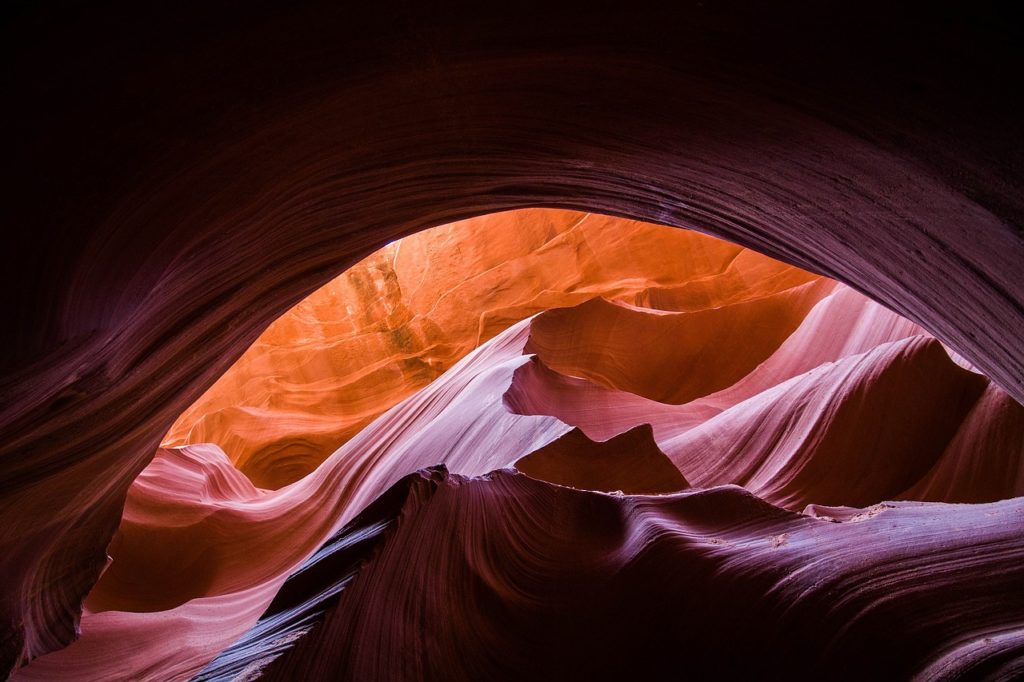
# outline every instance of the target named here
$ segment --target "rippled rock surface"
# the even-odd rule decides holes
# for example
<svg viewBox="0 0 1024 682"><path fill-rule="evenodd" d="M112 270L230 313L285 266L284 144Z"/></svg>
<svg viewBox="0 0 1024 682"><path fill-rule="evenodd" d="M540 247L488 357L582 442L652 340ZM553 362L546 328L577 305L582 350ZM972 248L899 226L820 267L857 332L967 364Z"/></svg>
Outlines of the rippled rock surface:
<svg viewBox="0 0 1024 682"><path fill-rule="evenodd" d="M489 3L206 3L168 8L111 0L100 3L15 3L1 24L7 128L0 351L0 673L44 679L188 679L254 626L291 573L391 486L420 468L446 464L452 476L477 477L506 468L565 437L560 462L583 456L588 441L611 461L670 461L693 492L733 484L788 512L853 518L892 500L987 504L1020 496L1024 370L1024 137L1023 42L1009 5L974 2L945 7L882 3L653 3L533 2L510 8ZM696 278L636 282L625 258L595 259L573 229L518 229L523 238L497 238L502 212L543 207L697 230L805 269L804 280L770 286L737 254L738 289ZM425 229L483 219L487 241L508 246L517 284L501 284L502 256L451 237L447 257L419 270L427 287L390 275L388 260L352 281L376 299L353 306L354 320L332 317L343 337L335 357L303 365L285 342L203 410L188 412L281 315L382 247ZM992 658L971 674L999 676L1011 629L980 636L965 618L955 660ZM642 480L611 481L619 466L596 467L587 478L550 463L536 476L628 493ZM492 268L494 279L468 272L446 285L460 261ZM691 267L665 250L643 263ZM522 258L550 243L551 261ZM960 585L987 577L982 563ZM639 450L616 450L628 432ZM390 300L396 282L410 299Z"/></svg>
<svg viewBox="0 0 1024 682"><path fill-rule="evenodd" d="M1019 471L1024 409L926 331L843 285L706 237L614 219L535 211L491 216L488 232L473 232L478 220L441 230L443 239L460 233L464 252L501 227L519 235L524 220L549 236L540 248L521 254L518 269L547 256L552 240L572 238L575 268L564 308L516 308L492 335L440 374L393 405L394 394L354 395L378 415L293 483L262 487L250 461L227 454L237 440L230 401L266 400L264 435L293 427L299 406L324 425L346 400L344 387L363 370L335 349L355 339L373 373L400 376L407 363L394 344L367 346L367 339L421 325L405 316L391 331L352 327L338 291L375 307L395 307L410 294L400 286L370 295L351 283L361 270L346 274L290 313L181 419L215 442L163 447L130 488L121 524L108 550L113 559L86 601L80 640L21 669L16 678L256 679L568 678L672 671L680 658L702 674L752 675L765 660L777 676L945 675L1014 669L1020 609L1016 595L1020 510L1007 499L1024 493ZM519 288L507 294L448 273L461 292L449 338L470 348L497 295L522 300ZM599 245L633 268L678 247L696 262L665 284L660 275L630 277L593 265ZM406 248L403 240L358 266L374 272ZM977 525L985 540L942 535ZM269 392L291 370L291 394ZM956 599L942 600L951 583L964 586ZM418 352L429 356L436 346L424 335ZM449 256L440 248L420 255L428 261Z"/></svg>

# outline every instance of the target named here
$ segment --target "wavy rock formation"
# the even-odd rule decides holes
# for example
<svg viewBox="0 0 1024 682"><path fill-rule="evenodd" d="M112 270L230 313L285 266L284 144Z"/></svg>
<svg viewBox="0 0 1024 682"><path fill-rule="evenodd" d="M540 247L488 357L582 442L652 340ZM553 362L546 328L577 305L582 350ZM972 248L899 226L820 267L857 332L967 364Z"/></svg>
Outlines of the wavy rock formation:
<svg viewBox="0 0 1024 682"><path fill-rule="evenodd" d="M958 503L975 503L1024 496L1024 407L997 387L989 385L963 421L959 424L954 436L934 466L918 483L901 495L900 499L925 500Z"/></svg>
<svg viewBox="0 0 1024 682"><path fill-rule="evenodd" d="M578 429L573 430L549 444L516 461L515 469L533 478L574 488L637 495L670 493L688 488L689 484L667 456L657 448L650 425L642 424L607 441L595 443Z"/></svg>
<svg viewBox="0 0 1024 682"><path fill-rule="evenodd" d="M651 423L660 442L703 422L723 410L824 364L869 351L882 344L927 333L918 326L845 287L838 287L813 307L798 327L770 357L730 387L679 406L668 406L658 402L545 370L544 365L536 362L517 373L518 382L506 398L516 411L525 414L550 414L581 428L594 439L606 439L636 423L644 421ZM589 311L615 310L605 303L589 303ZM561 311L560 315L571 316L571 311Z"/></svg>
<svg viewBox="0 0 1024 682"><path fill-rule="evenodd" d="M389 492L394 518L374 552L353 578L342 569L318 574L316 556L261 623L269 627L285 608L296 609L324 589L345 590L320 609L320 623L280 648L271 662L244 648L255 641L256 631L206 669L199 679L229 679L246 665L266 680L431 679L471 680L660 678L666 675L771 679L1009 679L1024 672L1024 603L1020 499L972 507L892 502L844 519L787 513L733 485L663 496L612 496L557 487L504 471L477 479L425 475L408 480L405 498ZM331 541L342 546L362 539L359 526ZM989 550L977 553L979 539Z"/></svg>
<svg viewBox="0 0 1024 682"><path fill-rule="evenodd" d="M540 313L501 331L431 383L382 413L308 475L277 490L259 489L219 447L208 443L162 449L130 489L120 529L108 550L114 559L88 598L80 640L21 669L16 679L154 679L227 679L263 675L317 679L361 679L397 647L418 651L420 638L397 622L385 637L383 621L354 627L381 634L366 662L327 633L347 603L340 590L377 570L374 563L405 497L394 488L409 472L440 464L457 475L505 481L489 473L512 467L541 483L633 499L677 493L694 485L732 501L740 484L771 519L832 518L871 518L897 498L914 499L915 490L992 502L1020 493L1020 482L999 475L1017 466L1024 417L1019 405L978 373L959 366L934 337L842 285L821 279L779 278L779 268L759 268L768 286L750 274L745 296L731 290L733 276L704 275L696 301L676 296L677 312L600 299ZM507 631L470 619L474 627L525 646L534 632L579 618L592 624L561 636L571 653L559 662L553 650L534 660L483 659L452 669L424 654L412 668L381 668L385 677L586 677L591 668L580 662L590 637L603 642L621 627L588 612L517 610L520 588L492 585L500 594L486 597L495 613L519 614ZM542 493L514 486L503 498L511 528L490 521L485 536L523 552L524 567L546 595L572 561L526 547L515 519L548 512L533 499ZM608 558L580 560L575 569L586 573L589 562L608 563L606 576L632 596L637 576L624 569L641 555L677 552L606 527L599 517L575 528L585 539L608 531L623 547L604 546ZM888 648L852 665L845 654L778 663L779 671L808 675L851 664L850 677L875 673ZM906 534L877 545L880 565L904 551L909 560L929 561L935 550L927 535L914 541L908 520ZM907 672L917 670L946 645L923 638L898 657ZM712 644L702 639L661 642L710 668ZM829 556L847 551L829 536L810 532L804 543ZM824 596L792 626L806 629L831 606ZM241 369L251 371L278 349L256 345ZM437 577L431 593L443 596L465 581L457 575ZM760 644L746 643L734 674L764 654ZM765 339L739 362L732 342L749 337ZM984 617L1024 623L1018 610L992 608ZM727 501L716 518L709 507L707 523L728 523L735 513ZM955 524L956 508L938 505L926 513ZM679 611L703 619L709 606L683 601ZM304 349L311 366L330 348L315 342ZM780 545L794 531L783 523L766 531ZM648 653L648 673L667 668L665 655ZM751 521L741 523L736 547L752 543ZM976 443L992 450L984 466L968 453ZM762 566L764 575L782 576L803 558L792 564ZM648 595L648 605L615 602L626 614L661 602ZM417 584L418 559L397 580ZM949 467L978 469L960 483ZM418 617L383 607L381 618ZM963 628L947 635L973 641L977 634ZM730 562L763 561L740 550ZM573 546L569 530L549 542ZM463 533L461 517L453 517L448 532ZM968 660L996 655L982 646ZM701 586L711 601L723 587ZM756 586L766 580L737 567ZM391 587L369 599L388 601ZM721 323L702 323L705 310ZM616 670L626 659L599 664ZM467 637L451 626L444 636ZM862 648L856 636L842 647ZM428 551L407 546L413 557Z"/></svg>
<svg viewBox="0 0 1024 682"><path fill-rule="evenodd" d="M829 284L806 272L729 243L694 233L591 214L540 209L490 215L437 228L393 243L368 257L316 292L272 324L251 347L198 401L182 414L164 439L164 447L215 441L258 487L275 489L299 479L388 408L430 383L468 352L512 324L544 310L576 305L596 296L673 311L693 311L675 318L693 340L688 353L680 348L677 357L649 358L682 366L704 347L730 339L741 347L733 375L767 355ZM737 324L746 324L746 314L765 329L756 348L730 334ZM710 367L703 381L731 382L725 367ZM535 328L535 343L547 338ZM736 313L717 307L739 305Z"/></svg>
<svg viewBox="0 0 1024 682"><path fill-rule="evenodd" d="M284 583L256 626L222 652L193 679L197 682L208 680L230 680L258 678L266 666L291 648L297 640L310 632L328 609L336 604L341 593L372 555L387 529L394 525L408 496L426 492L415 488L417 478L427 473L430 481L441 481L446 474L442 467L405 477L391 487L320 548Z"/></svg>
<svg viewBox="0 0 1024 682"><path fill-rule="evenodd" d="M781 438L800 426L762 402L778 399L828 433L827 377L865 394L845 397L839 417L892 418L872 379L907 381L918 365L936 370L924 383L954 400L936 408L919 392L898 439L878 442L899 476L869 472L855 483L857 499L908 484L898 496L977 502L1020 493L1018 402L1024 399L1024 135L1023 44L1010 7L985 2L925 8L889 3L536 3L509 8L488 3L295 3L201 4L164 9L116 0L106 3L17 3L2 26L8 123L5 192L0 415L0 673L43 679L177 679L191 676L257 621L291 571L394 482L453 444L451 472L472 476L517 460L577 428L597 443L649 422L657 448L678 463L668 438L696 439L730 411L741 419L714 427L725 443L754 442L758 488L792 506L817 497L817 448L849 474L848 449L825 438ZM501 211L552 206L699 230L843 282L811 307L778 349L756 343L758 359L726 357L731 385L706 372L701 350L719 345L698 333L680 342L680 353L702 364L676 388L655 373L626 384L646 363L627 358L576 357L545 335L551 366L522 354L528 331L499 353L490 339L476 366L453 367L421 392L409 393L438 368L410 366L382 382L380 409L358 402L335 425L261 398L209 420L210 433L231 422L239 450L193 445L173 453L159 447L172 425L279 316L374 250L424 229ZM804 591L772 612L779 620L840 595L885 593L878 620L856 618L857 599L833 603L828 613L877 635L835 635L836 662L854 655L843 643L862 642L850 670L863 670L894 641L900 672L1012 678L1019 650L1015 595L1002 593L1003 559L1015 558L1011 501L965 509L950 503L820 511L847 526L890 532L877 518L897 516L899 550L860 535L849 545L814 533L778 550L806 553L754 590L744 606L768 609L789 583ZM604 496L502 474L494 478L519 525L540 515L529 499L547 492L611 501L610 530L643 498ZM704 318L701 283L656 286L628 305ZM232 534L263 549L249 525L279 536L286 549L243 562L212 547ZM639 608L653 586L680 584L658 572L640 586L621 574L615 586ZM953 370L927 338L880 350L924 332L953 350L957 365L991 378L989 385ZM897 323L871 306L844 305L848 286L909 318ZM528 400L517 380L533 373L573 399L539 393ZM445 363L495 330L488 323L439 352ZM851 563L834 565L848 583L816 594L830 574L833 543ZM924 596L943 586L959 617L947 620ZM365 649L404 666L400 645L417 637L404 628L391 649ZM160 535L210 548L210 557L159 546ZM612 565L620 539L582 537L577 559L603 541ZM577 333L626 346L622 331L584 326ZM289 445L260 429L265 408L275 414L275 432L302 436ZM928 448L897 454L894 444L924 432ZM487 317L500 327L533 305L515 294L512 314ZM395 344L364 334L360 344L392 356ZM314 367L287 386L325 395L305 381L324 374ZM768 548L739 542L736 566ZM529 538L497 536L494 547L529 548ZM516 666L522 643L500 633ZM142 577L148 569L169 583L166 593ZM721 306L761 307L740 293ZM251 478L228 471L234 461L248 461ZM152 461L169 475L138 477ZM331 611L341 628L358 614ZM781 479L791 461L807 475ZM457 501L423 509L454 514ZM344 384L374 394L351 373ZM854 434L867 449L874 427ZM346 437L343 448L299 479ZM778 444L751 430L779 431ZM403 310L382 328L402 328ZM679 473L698 487L700 470ZM588 414L585 397L606 400Z"/></svg>
<svg viewBox="0 0 1024 682"><path fill-rule="evenodd" d="M700 485L730 482L741 484L772 503L796 510L813 502L860 507L898 495L920 479L931 468L986 385L984 378L957 367L934 339L912 337L810 372L727 410L666 445L681 466Z"/></svg>
<svg viewBox="0 0 1024 682"><path fill-rule="evenodd" d="M736 304L718 306L713 304L702 310L672 314L608 304L595 300L574 309L547 313L534 323L528 351L537 355L551 368L562 374L584 378L601 385L613 387L663 403L681 404L731 386L764 361L797 326L814 304L835 285L830 282L814 282Z"/></svg>

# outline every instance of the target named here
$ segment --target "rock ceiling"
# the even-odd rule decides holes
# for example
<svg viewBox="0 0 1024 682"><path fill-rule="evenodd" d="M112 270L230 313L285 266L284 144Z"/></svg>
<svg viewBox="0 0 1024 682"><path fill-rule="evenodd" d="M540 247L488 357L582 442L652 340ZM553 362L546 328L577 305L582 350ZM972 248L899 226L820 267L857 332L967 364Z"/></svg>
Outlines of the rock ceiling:
<svg viewBox="0 0 1024 682"><path fill-rule="evenodd" d="M1024 90L1014 86L1024 66L1018 24L997 4L920 8L889 3L581 3L283 3L207 4L168 11L117 1L16 6L3 26L8 127L0 376L0 672L27 679L312 678L362 679L655 676L682 666L709 677L1012 679L1023 674L1020 400L1024 400ZM637 220L696 231L735 244L717 246L686 230L661 237ZM569 221L607 227L591 248ZM446 245L429 247L424 229L450 225ZM455 233L468 223L480 227L475 249ZM558 209L530 220L507 210ZM297 364L302 344L326 351ZM322 304L303 300L327 284ZM502 220L522 221L503 238Z"/></svg>

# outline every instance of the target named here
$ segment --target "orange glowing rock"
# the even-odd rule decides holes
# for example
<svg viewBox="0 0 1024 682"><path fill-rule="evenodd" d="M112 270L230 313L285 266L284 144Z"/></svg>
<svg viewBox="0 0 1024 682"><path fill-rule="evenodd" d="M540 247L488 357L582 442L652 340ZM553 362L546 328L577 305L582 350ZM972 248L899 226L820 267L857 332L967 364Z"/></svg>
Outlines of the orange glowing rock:
<svg viewBox="0 0 1024 682"><path fill-rule="evenodd" d="M235 365L178 419L165 438L164 447L215 441L257 487L274 489L301 478L381 413L437 378L468 352L519 320L548 309L575 305L597 296L645 307L692 313L675 318L690 329L689 355L677 357L677 365L726 337L740 323L757 324L757 349L737 354L734 368L708 367L701 381L722 388L765 357L802 318L809 306L832 286L816 276L729 243L696 233L599 215L559 210L534 209L488 215L416 234L386 246L324 286L271 325ZM635 341L625 328L624 347ZM682 401L691 394L679 391L675 398ZM748 334L739 345L754 343Z"/></svg>
<svg viewBox="0 0 1024 682"><path fill-rule="evenodd" d="M595 545L593 560L626 592L649 583L617 568L619 559L662 547L668 567L727 553L738 575L775 585L780 567L793 575L793 600L817 589L816 577L795 570L819 553L847 557L851 576L861 568L849 548L868 543L883 568L898 554L926 578L942 547L927 533L899 545L879 536L880 521L832 529L831 521L871 519L892 505L852 510L892 498L984 502L1024 493L1020 464L1024 409L980 374L962 366L930 334L846 286L697 234L611 218L560 211L534 210L488 216L398 241L359 264L283 316L180 420L128 496L109 567L88 597L79 640L20 669L15 679L188 679L226 650L224 665L253 673L268 662L265 650L228 647L245 636L288 582L305 580L299 568L347 524L412 472L443 464L453 476L434 473L411 485L411 510L428 505L437 516L410 518L430 531L429 538L400 533L396 541L441 566L480 565L489 555L444 554L450 536L506 548L509 566L544 587L550 567L574 576L576 536L548 536L551 512ZM446 584L426 578L422 565L393 549L376 562L382 581L426 586L416 596L444 611ZM372 615L374 631L395 634L364 645L376 656L398 660L397 649L424 636L417 628L400 629L405 613L378 607ZM318 638L263 622L275 643L305 642L282 658L282 678L318 665ZM503 612L519 612L523 592L505 576L487 585ZM941 526L945 506L907 507L891 515L910 528L918 514ZM369 574L357 577L353 599L388 600ZM473 515L449 516L448 504L486 511L489 528L474 526ZM1012 534L997 521L984 521L1001 542ZM981 558L994 566L1018 565L1001 554ZM607 510L610 527L592 516L596 508ZM329 618L344 623L353 614L337 609ZM991 587L999 596L1013 591L1009 582ZM750 517L751 524L732 529L730 520ZM440 502L430 502L430 485L441 491ZM670 537L680 537L678 549L662 546ZM828 593L814 606L829 611ZM974 523L985 510L963 512ZM515 555L523 542L539 549Z"/></svg>
<svg viewBox="0 0 1024 682"><path fill-rule="evenodd" d="M545 364L561 374L580 377L663 403L683 404L731 386L764 362L797 327L811 308L837 285L833 282L819 280L777 293L696 311L673 313L637 308L596 299L571 309L554 310L541 315L534 323L527 351L536 354Z"/></svg>

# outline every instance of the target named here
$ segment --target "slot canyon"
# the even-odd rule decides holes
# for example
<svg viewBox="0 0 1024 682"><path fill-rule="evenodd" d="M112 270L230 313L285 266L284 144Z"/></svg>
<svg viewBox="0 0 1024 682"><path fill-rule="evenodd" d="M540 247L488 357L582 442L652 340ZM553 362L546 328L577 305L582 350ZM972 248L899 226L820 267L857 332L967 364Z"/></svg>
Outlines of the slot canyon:
<svg viewBox="0 0 1024 682"><path fill-rule="evenodd" d="M1024 35L998 2L955 7L791 2L569 3L213 3L162 7L120 2L13 4L3 28L10 106L0 419L0 677L14 681L109 680L1014 680L1024 678L1024 98Z"/></svg>

